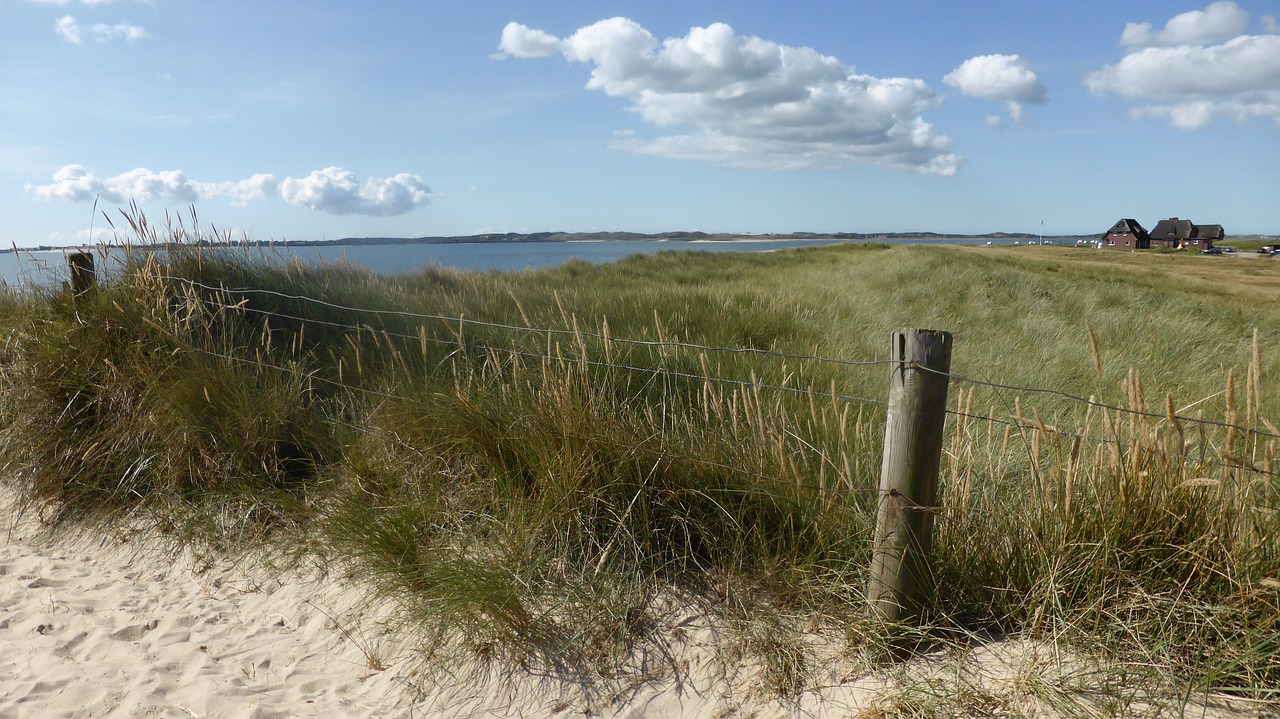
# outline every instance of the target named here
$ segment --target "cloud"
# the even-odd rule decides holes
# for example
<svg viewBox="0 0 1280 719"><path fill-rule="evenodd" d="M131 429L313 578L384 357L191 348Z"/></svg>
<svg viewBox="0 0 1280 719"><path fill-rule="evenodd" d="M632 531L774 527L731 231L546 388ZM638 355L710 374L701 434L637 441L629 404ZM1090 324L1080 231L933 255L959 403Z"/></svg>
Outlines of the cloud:
<svg viewBox="0 0 1280 719"><path fill-rule="evenodd" d="M115 239L115 229L107 224L78 230L70 235L56 231L49 233L48 242L53 245L65 245L72 244L84 246L101 242L108 242Z"/></svg>
<svg viewBox="0 0 1280 719"><path fill-rule="evenodd" d="M141 202L151 202L157 200L174 201L184 203L194 202L199 196L199 192L181 171L170 171L154 172L145 168L138 168L107 180L110 195L103 195L112 202L122 202L132 199Z"/></svg>
<svg viewBox="0 0 1280 719"><path fill-rule="evenodd" d="M101 179L87 172L81 164L66 165L54 174L52 184L40 186L26 184L26 192L35 199L46 200L88 201L99 197L111 203L123 203L133 200L144 202L163 200L187 203L195 201L199 195L196 185L191 184L181 171L154 172L145 168L138 168L111 178Z"/></svg>
<svg viewBox="0 0 1280 719"><path fill-rule="evenodd" d="M76 21L74 17L67 15L55 21L55 32L65 39L65 40L74 44L82 44L83 40L83 31Z"/></svg>
<svg viewBox="0 0 1280 719"><path fill-rule="evenodd" d="M1170 105L1157 105L1134 108L1129 113L1135 119L1151 119L1164 122L1177 129L1188 131L1204 130L1213 126L1219 118L1227 119L1241 125L1246 125L1256 119L1271 120L1280 125L1280 93L1273 93L1270 99L1247 102L1221 102L1199 101Z"/></svg>
<svg viewBox="0 0 1280 719"><path fill-rule="evenodd" d="M1145 103L1131 109L1130 117L1160 121L1183 131L1210 129L1222 118L1245 125L1257 120L1270 121L1280 128L1280 34L1241 34L1221 39L1223 29L1241 27L1239 22L1230 25L1218 19L1213 32L1196 32L1174 21L1189 17L1209 18L1239 10L1232 2L1218 2L1201 11L1179 15L1170 21L1158 39L1163 43L1175 37L1187 40L1184 44L1173 45L1155 44L1131 51L1118 62L1086 75L1085 84L1094 95L1114 94L1136 103ZM1214 45L1191 42L1215 37Z"/></svg>
<svg viewBox="0 0 1280 719"><path fill-rule="evenodd" d="M361 185L353 173L338 167L330 167L311 173L306 179L287 178L280 186L280 193L285 201L295 206L335 214L355 214L381 216L403 215L420 205L428 204L431 192L419 176L403 173L384 179L370 179Z"/></svg>
<svg viewBox="0 0 1280 719"><path fill-rule="evenodd" d="M534 58L551 56L561 51L562 44L560 40L546 32L530 28L519 23L511 22L504 27L500 44L500 52L506 55L521 58Z"/></svg>
<svg viewBox="0 0 1280 719"><path fill-rule="evenodd" d="M273 174L256 174L250 178L234 182L198 183L199 192L201 196L209 198L226 198L233 205L243 207L253 202L267 199L279 195L279 184Z"/></svg>
<svg viewBox="0 0 1280 719"><path fill-rule="evenodd" d="M123 40L130 43L149 37L147 31L142 27L125 23L110 25L100 23L89 26L82 26L72 15L66 15L55 21L54 29L56 33L68 42L79 45L84 43L85 39L90 39L98 43L104 43L113 40Z"/></svg>
<svg viewBox="0 0 1280 719"><path fill-rule="evenodd" d="M512 22L504 28L499 50L505 57L544 57L559 53L570 61L593 66L586 87L629 101L631 110L653 128L669 131L651 139L628 134L612 143L615 148L655 156L706 161L729 166L771 169L837 168L857 164L873 164L943 175L954 174L961 160L950 152L951 139L936 134L920 114L938 104L938 96L921 79L879 78L864 74L810 48L782 45L753 36L739 36L725 23L692 28L686 36L659 41L639 24L619 16L580 28L565 39Z"/></svg>
<svg viewBox="0 0 1280 719"><path fill-rule="evenodd" d="M1120 45L1131 48L1170 47L1185 45L1205 45L1223 42L1245 32L1250 15L1231 0L1220 0L1210 4L1203 10L1190 11L1177 15L1168 21L1163 30L1155 31L1150 23L1127 23L1120 39Z"/></svg>
<svg viewBox="0 0 1280 719"><path fill-rule="evenodd" d="M1247 93L1280 90L1280 36L1245 36L1235 37L1222 44L1208 47L1182 46L1171 48L1151 48L1125 56L1118 64L1105 67L1085 78L1087 86L1096 93L1112 92L1130 99L1175 99L1206 97L1234 98Z"/></svg>
<svg viewBox="0 0 1280 719"><path fill-rule="evenodd" d="M81 164L63 166L54 174L52 183L44 185L26 184L26 194L35 200L84 202L98 199L118 205L133 201L144 203L159 201L189 204L202 199L224 199L237 206L278 197L297 207L334 214L357 214L375 216L392 216L404 214L429 202L431 192L420 176L403 173L387 178L371 178L362 183L349 171L335 167L313 172L305 178L287 178L279 183L273 174L257 174L240 181L202 182L188 179L184 173L176 170L156 172L142 167L108 178L100 178L88 172Z"/></svg>
<svg viewBox="0 0 1280 719"><path fill-rule="evenodd" d="M994 54L972 57L944 77L943 83L957 88L965 95L999 101L1006 103L1011 121L1020 122L1024 119L1023 104L1042 104L1045 99L1045 89L1027 63L1017 55Z"/></svg>
<svg viewBox="0 0 1280 719"><path fill-rule="evenodd" d="M107 192L105 183L98 178L87 173L82 165L75 164L65 166L56 172L53 177L54 182L50 185L38 186L28 183L25 187L27 194L36 199L47 201L55 200L88 201Z"/></svg>

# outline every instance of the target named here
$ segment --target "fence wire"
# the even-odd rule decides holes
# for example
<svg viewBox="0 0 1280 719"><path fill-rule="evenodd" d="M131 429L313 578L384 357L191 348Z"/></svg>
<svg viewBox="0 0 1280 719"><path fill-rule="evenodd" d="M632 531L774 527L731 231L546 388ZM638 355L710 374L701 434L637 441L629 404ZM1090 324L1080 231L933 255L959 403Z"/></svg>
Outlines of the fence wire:
<svg viewBox="0 0 1280 719"><path fill-rule="evenodd" d="M307 380L317 382L376 399L397 402L408 402L425 407L429 404L424 400L413 398L409 396L365 388L322 377L312 371L303 374ZM663 446L658 453L663 457L687 462L765 481L773 481L777 478L739 466L733 466L673 451ZM288 373L296 369L257 359L249 359L201 348L192 348L206 356L242 365ZM797 486L811 490L868 495L878 493L878 488L873 487L863 488L813 485L803 483ZM385 437L389 435L380 428L356 425L330 416L329 421L360 434ZM571 434L573 438L588 442L606 441L621 449L634 447L596 435ZM412 444L390 433L397 443L412 449Z"/></svg>
<svg viewBox="0 0 1280 719"><path fill-rule="evenodd" d="M911 363L913 368L934 374L946 376L952 381L1003 390L1032 394L1038 394L1055 396L1093 407L1146 418L1165 419L1171 415L1165 413L1157 413L1112 405L1097 401L1093 397L1088 398L1055 389L1019 386L977 379L953 372L944 372L916 363ZM1237 424L1199 418L1189 417L1173 414L1179 422L1228 429L1232 429L1274 439L1280 439L1280 435Z"/></svg>
<svg viewBox="0 0 1280 719"><path fill-rule="evenodd" d="M352 307L305 296L289 294L267 289L215 287L184 278L160 275L159 279L182 282L199 289L238 294L260 294L316 304L327 308L364 314L394 316L410 319L431 320L461 325L548 335L588 338L610 343L635 346L677 349L686 349L725 354L752 355L782 359L815 362L843 366L880 366L894 364L893 360L845 360L813 355L790 354L772 350L704 345L673 340L642 340L612 337L602 334L572 329L531 327L498 323L459 317L453 317L403 311Z"/></svg>
<svg viewBox="0 0 1280 719"><path fill-rule="evenodd" d="M257 288L235 288L212 285L177 276L152 275L155 279L182 284L194 290L245 298L237 302L199 299L215 309L256 314L260 316L421 343L540 362L566 361L604 370L616 370L662 378L714 384L743 390L780 392L798 396L885 407L885 400L837 392L834 385L829 392L764 382L753 376L750 380L679 371L666 367L651 367L583 357L566 357L480 342L469 344L461 340L466 327L555 338L572 338L585 351L584 339L599 342L605 347L616 345L664 351L686 350L712 354L745 355L781 361L810 362L822 365L862 368L899 365L898 360L851 360L754 348L727 347L668 339L640 340L574 329L515 325L445 315L352 306L307 296ZM1196 461L1188 453L1176 454L1110 436L1096 436L1045 425L1011 413L1007 419L961 410L956 399L957 408L947 408L947 414L958 419L998 425L1022 435L1031 432L1089 444L1139 452L1208 469L1239 470L1271 478L1280 473L1263 469L1236 457L1236 462L1222 462L1202 456ZM246 297L250 295L269 296L372 317L385 316L427 322L438 322L455 336L451 339L429 336L423 331L413 334L250 307ZM1077 404L1126 416L1165 420L1171 415L1118 406L1052 388L1032 387L975 378L959 372L943 372L911 362L914 368L948 377L949 381L1008 392L1057 397ZM1188 425L1237 431L1260 438L1280 439L1280 435L1240 424L1174 414L1173 418ZM311 372L307 378L364 395L399 401L407 398L336 381ZM290 371L284 367L200 349L208 355L235 362L253 364L279 371ZM740 472L746 470L672 453L672 458ZM823 487L828 491L874 492L878 490Z"/></svg>

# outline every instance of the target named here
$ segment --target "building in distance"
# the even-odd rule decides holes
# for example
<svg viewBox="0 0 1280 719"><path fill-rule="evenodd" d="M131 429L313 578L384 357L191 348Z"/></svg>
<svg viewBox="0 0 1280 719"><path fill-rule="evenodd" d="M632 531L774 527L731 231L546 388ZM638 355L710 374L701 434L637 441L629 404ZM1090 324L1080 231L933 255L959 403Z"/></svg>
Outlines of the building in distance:
<svg viewBox="0 0 1280 719"><path fill-rule="evenodd" d="M1153 230L1148 232L1135 219L1125 218L1118 221L1102 236L1098 246L1107 249L1128 249L1133 250L1155 248L1206 250L1212 248L1215 242L1221 242L1225 236L1223 227L1218 224L1198 225L1187 219L1172 217L1158 222Z"/></svg>

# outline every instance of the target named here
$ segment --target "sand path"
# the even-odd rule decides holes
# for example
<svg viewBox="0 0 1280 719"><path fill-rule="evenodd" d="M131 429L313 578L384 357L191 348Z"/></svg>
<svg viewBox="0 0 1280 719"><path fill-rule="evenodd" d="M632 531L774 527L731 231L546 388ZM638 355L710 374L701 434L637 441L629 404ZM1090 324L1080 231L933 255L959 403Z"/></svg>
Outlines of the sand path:
<svg viewBox="0 0 1280 719"><path fill-rule="evenodd" d="M1036 715L1089 714L1103 706L1087 700L1093 673L1072 679L1071 669L1052 659L1058 652L1023 641L980 646L961 653L926 657L898 670L848 674L839 661L817 672L811 690L791 700L762 697L757 675L724 666L715 647L716 630L691 616L667 660L603 695L546 677L477 671L436 683L422 694L411 687L405 649L381 628L378 612L360 604L357 593L315 570L272 573L219 560L211 563L187 553L168 554L116 536L52 536L29 517L16 521L9 499L0 491L0 719L67 717L102 718L449 717L690 717L694 718L884 716L905 708L902 703L969 694L974 704ZM1234 706L1217 701L1182 708L1186 716L1231 718L1267 716L1276 706ZM1024 691L1030 677L1067 689L1065 706L1048 707ZM1127 715L1162 715L1151 706Z"/></svg>
<svg viewBox="0 0 1280 719"><path fill-rule="evenodd" d="M272 579L233 567L211 567L190 557L142 551L111 537L50 538L31 520L7 527L13 514L4 512L0 532L0 717L355 717L406 716L414 712L393 671L373 671L361 649L343 630L360 626L344 608L351 608L351 597L334 582L296 572Z"/></svg>

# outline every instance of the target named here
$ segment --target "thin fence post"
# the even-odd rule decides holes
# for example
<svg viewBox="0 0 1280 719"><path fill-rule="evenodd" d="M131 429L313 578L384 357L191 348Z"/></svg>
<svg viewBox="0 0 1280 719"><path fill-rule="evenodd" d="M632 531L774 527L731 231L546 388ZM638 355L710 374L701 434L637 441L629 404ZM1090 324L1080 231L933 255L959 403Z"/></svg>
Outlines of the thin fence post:
<svg viewBox="0 0 1280 719"><path fill-rule="evenodd" d="M937 498L937 487L944 433L952 341L950 332L907 328L892 335L892 367L872 563L867 595L872 613L885 622L904 628L917 622L932 590L932 577L928 563Z"/></svg>
<svg viewBox="0 0 1280 719"><path fill-rule="evenodd" d="M70 284L73 297L80 297L91 291L96 286L96 280L93 254L85 252L77 252L67 256Z"/></svg>

